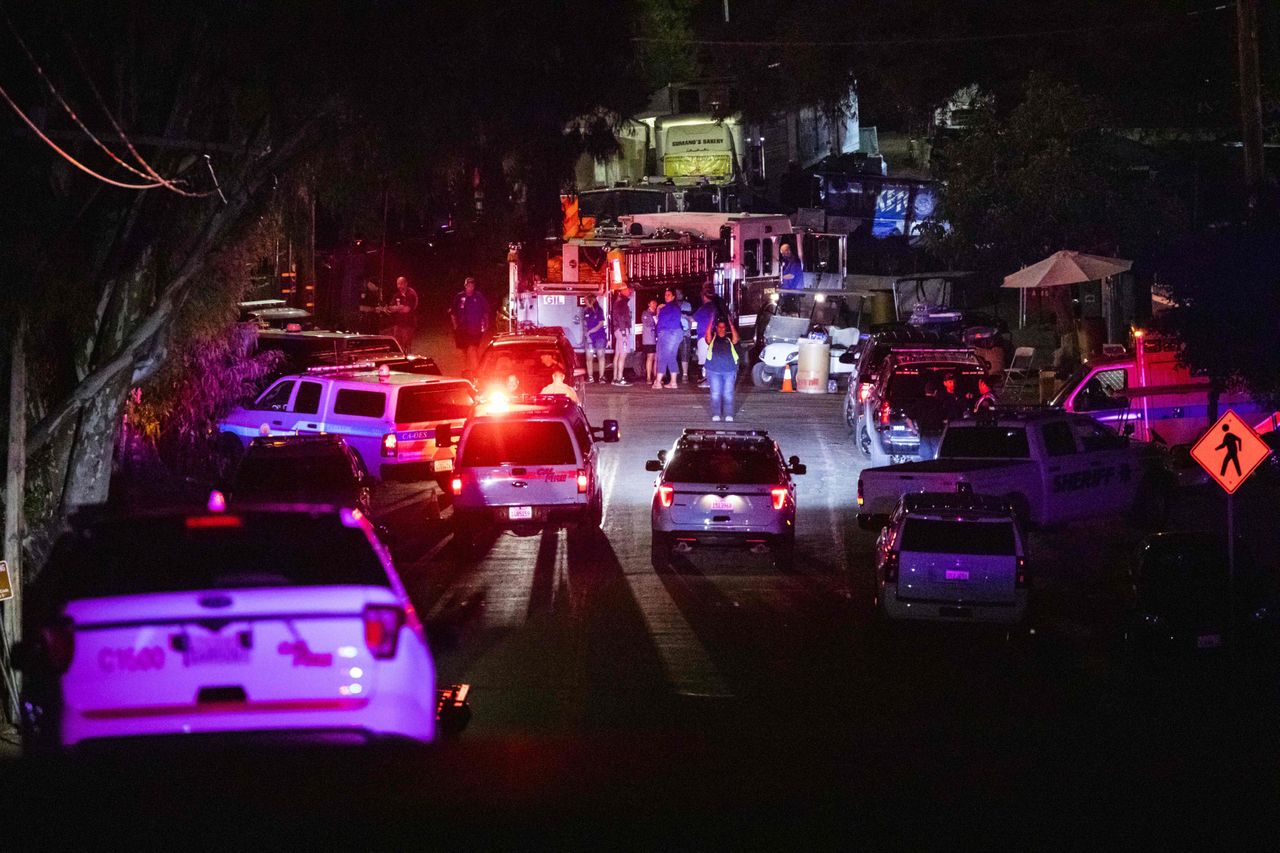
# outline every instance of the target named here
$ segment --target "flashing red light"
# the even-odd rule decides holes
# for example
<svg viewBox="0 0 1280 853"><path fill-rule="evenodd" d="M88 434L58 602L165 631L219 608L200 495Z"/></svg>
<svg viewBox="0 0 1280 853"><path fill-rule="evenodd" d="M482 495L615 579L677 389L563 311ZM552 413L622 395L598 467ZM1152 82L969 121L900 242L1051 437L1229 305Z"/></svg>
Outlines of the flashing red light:
<svg viewBox="0 0 1280 853"><path fill-rule="evenodd" d="M227 504L225 496L221 491L215 489L211 491L206 504L207 511L211 513L220 513L225 512Z"/></svg>
<svg viewBox="0 0 1280 853"><path fill-rule="evenodd" d="M773 510L782 510L785 506L788 495L788 490L784 487L775 487L770 490Z"/></svg>
<svg viewBox="0 0 1280 853"><path fill-rule="evenodd" d="M186 518L185 525L187 529L238 528L243 526L242 520L239 516L231 515L209 515L205 516L191 516Z"/></svg>
<svg viewBox="0 0 1280 853"><path fill-rule="evenodd" d="M1015 588L1028 588L1029 582L1026 567L1026 561L1025 557L1018 557L1016 561L1016 573Z"/></svg>
<svg viewBox="0 0 1280 853"><path fill-rule="evenodd" d="M667 485L659 485L657 488L657 493L661 506L667 508L672 507L674 496L674 487Z"/></svg>
<svg viewBox="0 0 1280 853"><path fill-rule="evenodd" d="M461 495L463 483L461 477L453 477L451 480L451 491L453 495Z"/></svg>
<svg viewBox="0 0 1280 853"><path fill-rule="evenodd" d="M577 473L576 483L577 481L577 490L579 494L585 494L588 489L588 477L587 472L583 470L579 470Z"/></svg>
<svg viewBox="0 0 1280 853"><path fill-rule="evenodd" d="M398 453L398 439L396 433L388 433L383 436L381 443L381 455L384 457L395 457Z"/></svg>
<svg viewBox="0 0 1280 853"><path fill-rule="evenodd" d="M366 645L375 659L389 659L395 656L398 643L399 632L405 621L405 615L401 607L390 605L366 605L363 614Z"/></svg>
<svg viewBox="0 0 1280 853"><path fill-rule="evenodd" d="M884 577L886 583L897 583L899 572L899 554L896 550L891 550L886 553L883 565Z"/></svg>

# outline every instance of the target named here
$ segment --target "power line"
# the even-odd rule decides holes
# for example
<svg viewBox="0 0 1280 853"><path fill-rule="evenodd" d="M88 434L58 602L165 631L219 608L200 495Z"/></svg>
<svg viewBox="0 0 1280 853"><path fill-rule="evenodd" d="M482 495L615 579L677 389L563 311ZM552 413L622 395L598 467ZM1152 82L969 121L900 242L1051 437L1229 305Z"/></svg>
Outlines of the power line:
<svg viewBox="0 0 1280 853"><path fill-rule="evenodd" d="M1016 40L1053 36L1080 34L1113 30L1158 28L1173 25L1180 20L1176 18L1139 23L1105 25L961 36L919 37L880 39L845 40L751 40L673 39L641 36L631 37L632 43L663 43L683 42L690 45L716 47L889 47L925 45L977 43ZM1226 4L1188 12L1181 17L1189 18L1230 9Z"/></svg>
<svg viewBox="0 0 1280 853"><path fill-rule="evenodd" d="M33 132L53 150L78 169L99 180L110 185L127 189L146 190L162 186L161 183L136 184L117 181L99 173L81 163L51 140L21 109L0 85L0 96Z"/></svg>

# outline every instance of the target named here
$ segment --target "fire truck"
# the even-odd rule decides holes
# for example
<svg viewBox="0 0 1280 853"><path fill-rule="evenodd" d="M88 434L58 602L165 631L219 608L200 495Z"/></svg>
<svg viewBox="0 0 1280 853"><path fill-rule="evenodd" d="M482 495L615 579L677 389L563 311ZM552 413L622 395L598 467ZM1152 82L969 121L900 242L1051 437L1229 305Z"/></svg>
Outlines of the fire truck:
<svg viewBox="0 0 1280 853"><path fill-rule="evenodd" d="M666 287L680 289L696 310L700 291L710 285L735 316L744 340L753 339L755 316L780 281L779 249L782 242L792 246L806 267L806 287L840 286L845 279L846 235L816 234L794 230L787 215L769 214L672 212L621 216L616 230L597 228L581 236L573 236L538 245L513 245L508 256L509 320L512 331L545 326L561 326L577 351L585 347L581 315L587 294L600 296L626 285L632 289L632 316L639 333L638 319L651 297L660 300Z"/></svg>

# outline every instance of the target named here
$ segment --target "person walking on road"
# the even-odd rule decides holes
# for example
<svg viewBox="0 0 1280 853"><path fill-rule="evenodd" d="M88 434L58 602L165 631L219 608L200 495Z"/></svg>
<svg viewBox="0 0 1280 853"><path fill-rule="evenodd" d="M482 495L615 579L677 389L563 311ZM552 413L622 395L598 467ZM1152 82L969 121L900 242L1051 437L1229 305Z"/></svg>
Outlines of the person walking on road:
<svg viewBox="0 0 1280 853"><path fill-rule="evenodd" d="M490 308L487 299L477 291L475 278L469 276L465 279L463 291L456 294L449 310L456 346L464 354L466 374L473 376L478 369L480 345L488 329Z"/></svg>
<svg viewBox="0 0 1280 853"><path fill-rule="evenodd" d="M584 331L585 357L587 382L605 382L605 366L608 335L606 313L594 294L588 294L585 298L585 304L582 310L582 327ZM593 376L593 361L598 365L598 375Z"/></svg>
<svg viewBox="0 0 1280 853"><path fill-rule="evenodd" d="M1238 453L1243 442L1241 438L1230 432L1230 424L1223 424L1222 429L1224 433L1222 441L1214 450L1226 450L1220 472L1220 476L1226 476L1228 464L1234 464L1237 478L1242 476Z"/></svg>
<svg viewBox="0 0 1280 853"><path fill-rule="evenodd" d="M406 354L411 351L416 331L419 300L418 295L414 289L410 287L406 277L401 276L396 279L396 292L391 298L388 310L392 317L392 333Z"/></svg>
<svg viewBox="0 0 1280 853"><path fill-rule="evenodd" d="M634 321L631 304L632 290L625 285L611 296L609 312L609 326L614 347L613 370L613 384L622 388L631 384L625 380L625 369L628 358L633 349Z"/></svg>
<svg viewBox="0 0 1280 853"><path fill-rule="evenodd" d="M659 307L656 324L657 342L657 360L655 368L655 377L652 387L673 389L678 387L677 378L679 370L678 354L682 338L686 336L680 306L676 299L674 290L668 287L664 293L664 304ZM670 384L663 385L663 377L670 373Z"/></svg>
<svg viewBox="0 0 1280 853"><path fill-rule="evenodd" d="M656 327L659 304L657 299L649 299L648 308L641 316L642 334L641 352L644 354L646 383L652 384L654 380L654 373L657 336Z"/></svg>
<svg viewBox="0 0 1280 853"><path fill-rule="evenodd" d="M707 325L704 340L707 345L707 355L704 367L705 375L710 387L712 422L734 422L735 386L738 374L739 360L737 349L739 334L726 318L716 318L713 323Z"/></svg>

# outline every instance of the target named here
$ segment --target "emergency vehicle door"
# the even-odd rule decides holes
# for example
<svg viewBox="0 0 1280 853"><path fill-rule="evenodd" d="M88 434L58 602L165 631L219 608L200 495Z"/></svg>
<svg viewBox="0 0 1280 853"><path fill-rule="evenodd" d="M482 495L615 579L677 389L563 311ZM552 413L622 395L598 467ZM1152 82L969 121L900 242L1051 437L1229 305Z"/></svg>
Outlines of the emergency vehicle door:
<svg viewBox="0 0 1280 853"><path fill-rule="evenodd" d="M1070 423L1064 419L1044 423L1041 430L1044 449L1045 518L1057 521L1065 521L1092 513L1095 497L1089 455L1080 453L1076 437Z"/></svg>
<svg viewBox="0 0 1280 853"><path fill-rule="evenodd" d="M1086 413L1120 433L1125 422L1140 417L1140 411L1132 409L1125 393L1129 386L1129 367L1102 368L1092 374L1076 392L1070 403L1070 410L1079 413Z"/></svg>
<svg viewBox="0 0 1280 853"><path fill-rule="evenodd" d="M323 383L307 380L301 380L290 408L293 431L298 434L313 434L322 432L324 425L321 405L324 387Z"/></svg>

